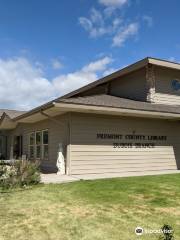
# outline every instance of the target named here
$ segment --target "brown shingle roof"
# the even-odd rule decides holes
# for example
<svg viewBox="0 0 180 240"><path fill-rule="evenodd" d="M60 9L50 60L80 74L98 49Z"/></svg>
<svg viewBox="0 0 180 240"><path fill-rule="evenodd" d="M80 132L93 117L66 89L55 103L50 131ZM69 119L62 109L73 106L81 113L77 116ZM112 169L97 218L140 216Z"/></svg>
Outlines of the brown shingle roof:
<svg viewBox="0 0 180 240"><path fill-rule="evenodd" d="M8 109L0 109L0 119L2 117L3 113L6 113L11 119L19 116L25 113L25 111L10 110Z"/></svg>
<svg viewBox="0 0 180 240"><path fill-rule="evenodd" d="M97 95L81 97L72 98L64 99L60 99L58 102L87 105L100 106L109 107L120 108L137 110L152 111L158 112L175 113L180 114L180 106L173 106L161 104L154 104L146 102L132 100L118 97L104 94L100 95Z"/></svg>

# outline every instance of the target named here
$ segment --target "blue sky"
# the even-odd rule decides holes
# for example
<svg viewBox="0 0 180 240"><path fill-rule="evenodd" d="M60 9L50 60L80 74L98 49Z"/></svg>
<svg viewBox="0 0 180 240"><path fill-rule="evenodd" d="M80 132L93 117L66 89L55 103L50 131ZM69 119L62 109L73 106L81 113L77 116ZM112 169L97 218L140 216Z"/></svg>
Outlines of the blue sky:
<svg viewBox="0 0 180 240"><path fill-rule="evenodd" d="M97 79L98 78L112 72L147 56L150 56L175 61L180 61L180 30L179 26L180 20L180 1L176 0L153 0L149 1L141 0L65 0L33 0L29 1L19 0L0 0L0 102L0 108L29 109Z"/></svg>

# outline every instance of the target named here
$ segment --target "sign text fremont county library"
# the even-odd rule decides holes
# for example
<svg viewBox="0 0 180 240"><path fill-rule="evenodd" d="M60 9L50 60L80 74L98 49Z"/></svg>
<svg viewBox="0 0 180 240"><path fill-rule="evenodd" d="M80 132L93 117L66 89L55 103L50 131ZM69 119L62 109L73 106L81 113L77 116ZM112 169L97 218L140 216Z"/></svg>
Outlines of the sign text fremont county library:
<svg viewBox="0 0 180 240"><path fill-rule="evenodd" d="M114 148L130 148L134 147L139 148L151 148L155 147L155 142L160 141L165 141L167 140L167 136L161 136L149 135L145 135L127 134L128 135L118 134L101 133L97 133L97 139L101 139L121 140L124 142L114 142L113 145Z"/></svg>

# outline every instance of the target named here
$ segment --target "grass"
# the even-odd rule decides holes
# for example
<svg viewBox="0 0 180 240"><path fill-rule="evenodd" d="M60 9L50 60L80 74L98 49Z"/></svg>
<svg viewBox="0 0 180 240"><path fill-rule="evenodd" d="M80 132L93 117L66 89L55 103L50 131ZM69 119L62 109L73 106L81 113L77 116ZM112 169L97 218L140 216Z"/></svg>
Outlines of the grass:
<svg viewBox="0 0 180 240"><path fill-rule="evenodd" d="M169 175L138 177L110 179L91 181L85 181L63 184L38 185L26 190L16 190L4 193L0 192L0 240L9 240L13 239L24 240L128 240L133 239L152 240L160 238L158 234L145 234L142 236L136 236L134 232L135 227L140 226L146 229L160 229L165 224L171 225L175 231L175 239L180 239L180 174Z"/></svg>

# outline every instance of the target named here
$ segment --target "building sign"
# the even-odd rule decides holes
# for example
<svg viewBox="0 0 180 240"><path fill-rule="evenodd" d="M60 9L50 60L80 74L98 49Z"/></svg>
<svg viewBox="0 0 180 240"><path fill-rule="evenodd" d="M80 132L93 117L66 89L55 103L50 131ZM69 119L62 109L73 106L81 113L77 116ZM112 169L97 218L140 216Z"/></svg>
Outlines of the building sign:
<svg viewBox="0 0 180 240"><path fill-rule="evenodd" d="M176 80L172 80L171 86L172 84L172 89L176 91L180 90L180 81Z"/></svg>
<svg viewBox="0 0 180 240"><path fill-rule="evenodd" d="M129 134L125 135L121 134L108 133L97 133L96 138L102 140L113 140L113 147L116 148L134 148L132 147L139 148L151 148L155 147L156 143L160 141L165 141L167 140L167 136L155 135L145 135Z"/></svg>

